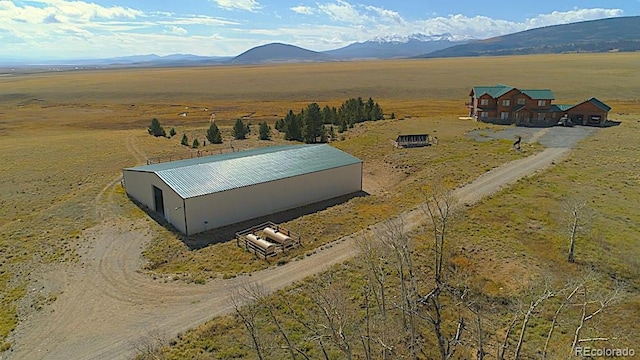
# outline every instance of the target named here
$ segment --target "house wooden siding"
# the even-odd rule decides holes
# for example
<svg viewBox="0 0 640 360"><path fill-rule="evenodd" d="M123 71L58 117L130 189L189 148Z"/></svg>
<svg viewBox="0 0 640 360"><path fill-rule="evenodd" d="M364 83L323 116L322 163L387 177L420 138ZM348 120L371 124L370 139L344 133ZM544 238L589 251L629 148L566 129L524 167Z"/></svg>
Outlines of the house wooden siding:
<svg viewBox="0 0 640 360"><path fill-rule="evenodd" d="M591 124L596 125L600 125L604 124L607 120L608 112L592 103L588 101L586 101L567 110L566 113L571 121L575 124L587 125Z"/></svg>
<svg viewBox="0 0 640 360"><path fill-rule="evenodd" d="M568 107L563 105L557 106L553 104L554 97L550 90L521 90L505 85L484 87L473 87L469 95L471 99L467 104L470 109L469 116L478 120L500 124L509 124L539 126L546 126L555 125L562 116L567 115L575 124L589 124L600 125L607 121L607 115L610 108L605 104L596 99L592 98L572 107Z"/></svg>

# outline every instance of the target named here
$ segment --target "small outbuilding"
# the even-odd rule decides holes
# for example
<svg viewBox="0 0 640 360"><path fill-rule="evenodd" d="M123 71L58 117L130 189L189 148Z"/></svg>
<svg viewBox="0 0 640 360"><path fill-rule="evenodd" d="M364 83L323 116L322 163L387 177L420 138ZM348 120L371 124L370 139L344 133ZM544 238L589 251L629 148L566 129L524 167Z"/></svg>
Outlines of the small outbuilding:
<svg viewBox="0 0 640 360"><path fill-rule="evenodd" d="M419 147L426 146L430 145L429 138L429 134L410 134L406 135L398 135L394 143L394 146L399 147L407 148L408 147Z"/></svg>
<svg viewBox="0 0 640 360"><path fill-rule="evenodd" d="M135 167L123 169L124 185L129 196L164 218L182 233L188 235L333 198L362 191L362 160L326 144L316 145L293 145L277 146L170 162Z"/></svg>

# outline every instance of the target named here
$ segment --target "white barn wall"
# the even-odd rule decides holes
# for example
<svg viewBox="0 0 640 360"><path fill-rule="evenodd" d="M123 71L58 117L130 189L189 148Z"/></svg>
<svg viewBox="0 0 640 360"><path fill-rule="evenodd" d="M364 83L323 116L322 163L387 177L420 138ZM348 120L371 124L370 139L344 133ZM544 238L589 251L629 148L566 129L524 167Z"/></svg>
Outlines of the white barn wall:
<svg viewBox="0 0 640 360"><path fill-rule="evenodd" d="M206 230L203 222L208 221L207 229L218 227L321 201L356 192L362 191L362 162L354 164L278 180L187 199L185 203L188 235Z"/></svg>
<svg viewBox="0 0 640 360"><path fill-rule="evenodd" d="M181 232L186 233L184 208L183 199L172 189L154 173L137 171L125 170L123 174L124 181L127 194L139 202L148 207L151 211L155 211L155 207L153 193L153 185L162 190L163 194L164 209L165 219Z"/></svg>

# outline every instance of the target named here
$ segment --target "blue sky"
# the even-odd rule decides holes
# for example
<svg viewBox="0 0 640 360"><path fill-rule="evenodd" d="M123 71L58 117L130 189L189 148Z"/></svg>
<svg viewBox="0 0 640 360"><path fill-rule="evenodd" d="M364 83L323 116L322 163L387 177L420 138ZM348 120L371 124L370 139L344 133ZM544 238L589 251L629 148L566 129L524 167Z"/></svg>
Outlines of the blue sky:
<svg viewBox="0 0 640 360"><path fill-rule="evenodd" d="M0 59L61 59L100 58L154 53L160 55L183 53L212 56L234 56L252 47L273 42L283 42L318 51L338 48L354 42L370 40L378 37L401 36L417 33L432 35L449 33L459 38L485 38L549 25L611 17L640 15L640 0L552 0L523 1L511 5L507 2L490 0L477 1L411 0L406 1L372 0L165 0L86 0L0 0Z"/></svg>

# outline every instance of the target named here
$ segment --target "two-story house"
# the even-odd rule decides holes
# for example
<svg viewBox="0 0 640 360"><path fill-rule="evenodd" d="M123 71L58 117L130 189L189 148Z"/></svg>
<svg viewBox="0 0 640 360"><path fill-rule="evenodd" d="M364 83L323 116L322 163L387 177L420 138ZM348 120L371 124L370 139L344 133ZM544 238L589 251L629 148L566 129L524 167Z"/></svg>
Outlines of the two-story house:
<svg viewBox="0 0 640 360"><path fill-rule="evenodd" d="M557 123L560 118L566 115L576 124L591 124L602 125L607 119L608 112L611 108L597 99L593 98L576 105L565 105L553 104L554 96L551 90L545 89L519 89L506 85L498 85L494 86L479 86L473 87L470 93L471 100L467 104L470 110L470 116L478 120L503 124L548 126Z"/></svg>

